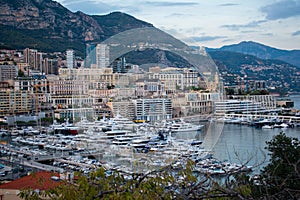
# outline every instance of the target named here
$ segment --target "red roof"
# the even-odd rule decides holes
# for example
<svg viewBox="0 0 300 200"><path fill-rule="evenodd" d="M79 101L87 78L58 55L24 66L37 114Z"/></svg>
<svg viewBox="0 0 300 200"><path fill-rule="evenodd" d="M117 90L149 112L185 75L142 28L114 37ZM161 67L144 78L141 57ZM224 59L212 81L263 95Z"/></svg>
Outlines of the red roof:
<svg viewBox="0 0 300 200"><path fill-rule="evenodd" d="M36 172L24 177L15 180L4 184L0 185L0 189L13 189L17 190L30 189L48 190L49 189L54 188L64 183L64 181L51 179L51 177L59 177L59 174L52 172Z"/></svg>

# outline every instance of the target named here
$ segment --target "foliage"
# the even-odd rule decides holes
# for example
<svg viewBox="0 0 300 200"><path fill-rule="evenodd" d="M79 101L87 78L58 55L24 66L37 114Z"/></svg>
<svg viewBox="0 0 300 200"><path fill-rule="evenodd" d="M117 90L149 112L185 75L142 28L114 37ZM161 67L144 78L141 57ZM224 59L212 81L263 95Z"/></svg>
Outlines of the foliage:
<svg viewBox="0 0 300 200"><path fill-rule="evenodd" d="M18 77L24 77L25 75L23 71L19 69L18 72Z"/></svg>
<svg viewBox="0 0 300 200"><path fill-rule="evenodd" d="M234 95L234 93L235 93L233 88L225 88L225 91L227 95Z"/></svg>
<svg viewBox="0 0 300 200"><path fill-rule="evenodd" d="M261 183L263 187L261 188L264 193L275 199L281 199L285 198L292 199L300 199L300 141L296 138L287 137L284 133L280 133L274 137L271 141L267 142L268 146L266 147L271 153L270 163L263 169L261 176L262 176Z"/></svg>
<svg viewBox="0 0 300 200"><path fill-rule="evenodd" d="M254 90L256 91L252 91L251 90L250 95L267 95L270 93L266 90Z"/></svg>
<svg viewBox="0 0 300 200"><path fill-rule="evenodd" d="M173 169L170 165L161 169L149 172L145 174L135 173L128 173L115 171L111 171L101 168L91 173L87 176L78 173L78 179L76 182L63 184L56 188L46 191L40 191L39 197L47 198L55 200L60 199L68 200L69 199L79 200L86 199L86 200L93 199L192 199L215 198L235 198L239 199L241 197L245 198L250 196L251 191L246 181L245 182L239 181L237 185L233 178L241 177L238 176L231 178L233 174L229 174L227 179L226 186L217 182L210 176L201 174L201 175L193 173L194 162L188 160L186 164L179 169ZM28 200L37 199L37 194L29 190L24 190L18 195L22 198ZM244 180L249 180L250 179L244 178Z"/></svg>

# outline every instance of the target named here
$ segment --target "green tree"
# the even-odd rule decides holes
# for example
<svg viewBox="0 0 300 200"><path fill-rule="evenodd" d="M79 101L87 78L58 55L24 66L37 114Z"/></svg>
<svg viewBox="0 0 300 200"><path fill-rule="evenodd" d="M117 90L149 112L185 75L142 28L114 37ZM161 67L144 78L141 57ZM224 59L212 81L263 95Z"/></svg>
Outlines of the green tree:
<svg viewBox="0 0 300 200"><path fill-rule="evenodd" d="M267 142L268 147L267 145L266 149L270 151L270 163L262 170L261 177L261 183L262 187L260 189L264 195L268 195L271 199L300 199L300 144L298 139L296 138L287 137L282 131L281 133L273 137L271 141Z"/></svg>
<svg viewBox="0 0 300 200"><path fill-rule="evenodd" d="M23 71L19 69L18 72L18 77L24 77L25 75Z"/></svg>

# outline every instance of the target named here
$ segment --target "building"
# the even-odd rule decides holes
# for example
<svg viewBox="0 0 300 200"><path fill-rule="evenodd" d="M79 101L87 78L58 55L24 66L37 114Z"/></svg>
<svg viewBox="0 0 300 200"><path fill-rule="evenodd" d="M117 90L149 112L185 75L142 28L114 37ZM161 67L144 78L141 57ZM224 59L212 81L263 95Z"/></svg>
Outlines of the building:
<svg viewBox="0 0 300 200"><path fill-rule="evenodd" d="M208 93L194 92L191 92L187 93L178 93L173 95L172 105L173 107L173 116L175 117L179 117L193 115L198 115L209 114L213 113L213 102L219 100L219 94L217 93Z"/></svg>
<svg viewBox="0 0 300 200"><path fill-rule="evenodd" d="M75 60L74 51L70 49L66 51L67 68L69 69L73 69L75 65Z"/></svg>
<svg viewBox="0 0 300 200"><path fill-rule="evenodd" d="M77 107L77 108L86 106L87 105L91 105L93 104L93 100L88 95L88 84L90 84L86 81L74 80L64 80L58 79L60 80L51 80L49 86L51 98L51 102L59 107L65 108L72 107Z"/></svg>
<svg viewBox="0 0 300 200"><path fill-rule="evenodd" d="M0 65L0 81L12 80L16 77L18 76L18 67L15 65Z"/></svg>
<svg viewBox="0 0 300 200"><path fill-rule="evenodd" d="M16 91L12 89L11 89L4 91L0 91L0 115L9 115L24 114L28 114L32 112L34 103L33 100L33 94L28 91Z"/></svg>
<svg viewBox="0 0 300 200"><path fill-rule="evenodd" d="M274 96L272 95L236 95L232 96L233 99L242 100L248 100L253 102L257 102L261 104L261 106L268 110L271 110L276 108L276 100Z"/></svg>
<svg viewBox="0 0 300 200"><path fill-rule="evenodd" d="M191 93L186 93L185 95L187 106L186 104L186 109L187 115L204 114L211 114L213 111L213 101L216 99L218 99L218 94L216 93L204 93L195 92Z"/></svg>
<svg viewBox="0 0 300 200"><path fill-rule="evenodd" d="M96 49L96 68L105 68L109 67L110 63L109 48L110 47L106 44L97 44Z"/></svg>
<svg viewBox="0 0 300 200"><path fill-rule="evenodd" d="M214 106L215 110L214 109L214 114L218 116L224 116L225 114L234 113L257 113L266 111L261 105L261 103L248 100L226 100L222 101L218 101L214 102Z"/></svg>
<svg viewBox="0 0 300 200"><path fill-rule="evenodd" d="M64 175L65 174L60 174L52 172L38 172L31 174L18 179L14 180L10 182L6 183L0 185L0 199L7 200L21 200L24 198L20 198L18 194L23 190L27 189L31 189L33 191L40 191L49 190L59 186L63 184L68 184L68 182L62 181L60 180L66 179ZM73 178L73 174L70 178L70 179ZM45 197L41 197L42 200Z"/></svg>
<svg viewBox="0 0 300 200"><path fill-rule="evenodd" d="M151 69L149 71L148 78L151 79L158 79L163 82L165 86L165 90L167 94L170 93L174 93L178 90L187 90L191 88L192 87L199 87L200 85L201 80L198 72L192 69L188 68L168 68L159 70L155 67Z"/></svg>
<svg viewBox="0 0 300 200"><path fill-rule="evenodd" d="M87 68L91 68L91 67L96 65L96 44L86 44L86 53L84 63L84 67Z"/></svg>
<svg viewBox="0 0 300 200"><path fill-rule="evenodd" d="M112 112L112 116L121 115L121 116L129 119L132 120L135 118L135 107L134 103L130 100L126 100L128 101L116 101L108 102L107 104L111 110Z"/></svg>
<svg viewBox="0 0 300 200"><path fill-rule="evenodd" d="M128 72L127 65L126 66L126 61L125 57L121 57L123 58L116 59L112 64L113 72L116 73L124 73Z"/></svg>
<svg viewBox="0 0 300 200"><path fill-rule="evenodd" d="M262 90L266 90L266 81L260 80L251 80L247 81L247 86L246 84L247 90L247 91Z"/></svg>
<svg viewBox="0 0 300 200"><path fill-rule="evenodd" d="M42 70L41 72L46 75L51 74L56 74L57 76L58 72L58 64L56 59L54 59L44 58L42 64Z"/></svg>
<svg viewBox="0 0 300 200"><path fill-rule="evenodd" d="M293 108L294 106L294 101L290 100L292 99L286 98L277 98L276 102L276 106L279 107L289 108Z"/></svg>
<svg viewBox="0 0 300 200"><path fill-rule="evenodd" d="M149 99L140 99L132 100L135 106L135 118L139 120L154 121L164 120L173 118L172 117L172 99L168 98L153 98Z"/></svg>
<svg viewBox="0 0 300 200"><path fill-rule="evenodd" d="M31 69L36 70L41 70L43 57L42 55L43 54L39 52L35 49L31 49L28 48L24 49L23 53L24 57L24 62L28 64L29 65Z"/></svg>
<svg viewBox="0 0 300 200"><path fill-rule="evenodd" d="M87 68L70 69L66 68L60 68L59 71L59 76L58 76L60 80L79 80L84 81L89 85L89 89L93 90L94 89L107 89L108 87L116 84L116 74L113 74L111 68L91 68L93 69Z"/></svg>
<svg viewBox="0 0 300 200"><path fill-rule="evenodd" d="M140 79L136 81L136 86L135 84L136 89L136 93L135 96L139 97L154 96L158 97L164 95L165 95L164 82L163 84L160 80L156 79L148 80L150 79Z"/></svg>

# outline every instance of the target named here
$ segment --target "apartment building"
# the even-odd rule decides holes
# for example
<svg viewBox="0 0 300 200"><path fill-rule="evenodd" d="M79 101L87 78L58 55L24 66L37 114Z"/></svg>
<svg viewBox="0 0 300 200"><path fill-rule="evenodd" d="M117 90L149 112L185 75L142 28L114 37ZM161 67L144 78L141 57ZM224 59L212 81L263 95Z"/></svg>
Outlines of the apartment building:
<svg viewBox="0 0 300 200"><path fill-rule="evenodd" d="M107 104L111 110L112 112L112 116L121 115L121 116L129 119L132 120L135 118L135 105L132 100L125 100L121 101L116 101L108 102Z"/></svg>
<svg viewBox="0 0 300 200"><path fill-rule="evenodd" d="M0 65L0 81L11 80L13 80L16 76L17 78L18 72L18 67L15 65Z"/></svg>
<svg viewBox="0 0 300 200"><path fill-rule="evenodd" d="M137 119L149 121L156 121L160 120L171 119L172 117L172 99L168 98L152 98L150 99L138 99L132 100L135 106L135 118Z"/></svg>
<svg viewBox="0 0 300 200"><path fill-rule="evenodd" d="M153 80L147 79L141 79L136 81L135 87L136 92L135 96L140 97L153 96L157 97L160 96L165 95L165 92L164 83L162 82L158 79L151 79Z"/></svg>
<svg viewBox="0 0 300 200"><path fill-rule="evenodd" d="M54 105L58 105L60 107L79 107L93 104L93 100L88 94L89 89L88 84L90 84L86 81L80 80L64 80L58 79L60 80L51 80L49 87L50 89L51 100Z"/></svg>
<svg viewBox="0 0 300 200"><path fill-rule="evenodd" d="M151 79L158 79L164 83L166 93L174 93L178 90L183 90L188 89L194 86L194 87L198 87L200 83L199 74L198 72L192 69L188 68L169 68L158 70L156 66L154 69L150 69L149 71L148 78Z"/></svg>
<svg viewBox="0 0 300 200"><path fill-rule="evenodd" d="M0 115L10 115L23 114L27 114L31 113L34 108L33 107L34 102L33 101L33 94L28 91L16 91L12 89L7 90L3 91L5 90L0 91Z"/></svg>

